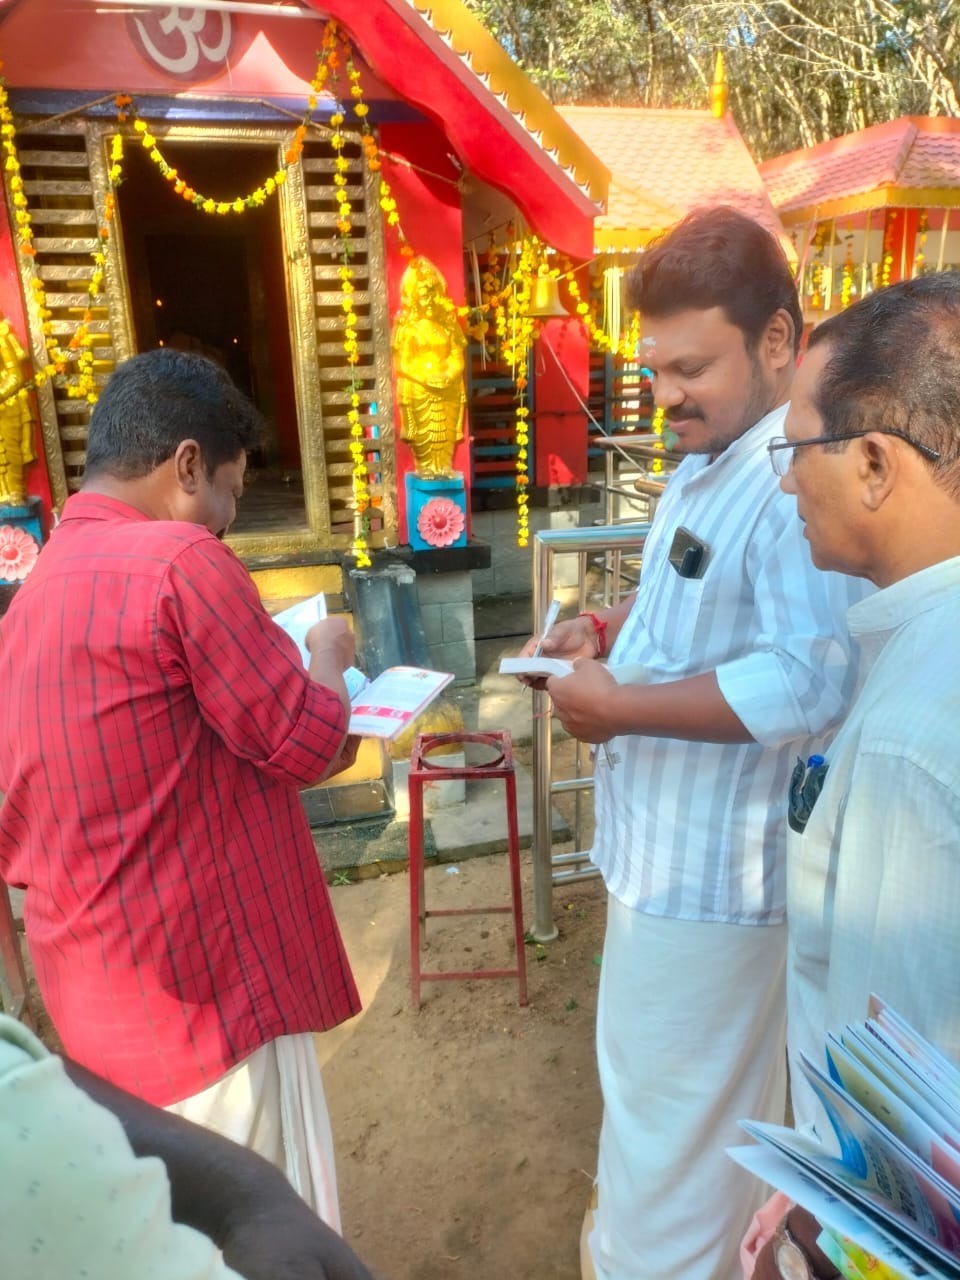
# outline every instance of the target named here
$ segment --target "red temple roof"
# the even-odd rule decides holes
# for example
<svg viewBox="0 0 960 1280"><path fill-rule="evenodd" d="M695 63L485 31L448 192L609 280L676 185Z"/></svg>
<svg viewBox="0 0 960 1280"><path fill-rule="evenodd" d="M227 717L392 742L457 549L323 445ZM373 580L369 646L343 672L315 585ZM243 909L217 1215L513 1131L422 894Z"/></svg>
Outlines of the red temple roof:
<svg viewBox="0 0 960 1280"><path fill-rule="evenodd" d="M562 106L558 111L612 172L607 213L596 220L597 250L638 250L653 236L694 208L708 204L728 203L759 221L785 243L784 231L765 189L760 174L731 115L716 118L709 110L659 109L618 107Z"/></svg>
<svg viewBox="0 0 960 1280"><path fill-rule="evenodd" d="M793 222L801 215L827 217L863 209L907 204L956 204L960 190L960 119L908 116L765 161L759 167L771 199L781 214L790 214Z"/></svg>

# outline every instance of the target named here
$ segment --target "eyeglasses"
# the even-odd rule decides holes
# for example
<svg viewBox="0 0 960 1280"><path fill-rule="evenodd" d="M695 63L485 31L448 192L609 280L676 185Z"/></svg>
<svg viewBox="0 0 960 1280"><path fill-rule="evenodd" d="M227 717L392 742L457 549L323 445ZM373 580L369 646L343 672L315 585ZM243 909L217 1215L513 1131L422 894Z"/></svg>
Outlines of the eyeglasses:
<svg viewBox="0 0 960 1280"><path fill-rule="evenodd" d="M882 434L899 438L909 444L931 462L939 461L942 456L939 452L896 429L880 428L873 428L865 430L812 437L799 440L789 440L785 437L775 437L766 445L774 473L779 477L786 476L794 460L794 451L798 448L813 445L860 438L870 434Z"/></svg>

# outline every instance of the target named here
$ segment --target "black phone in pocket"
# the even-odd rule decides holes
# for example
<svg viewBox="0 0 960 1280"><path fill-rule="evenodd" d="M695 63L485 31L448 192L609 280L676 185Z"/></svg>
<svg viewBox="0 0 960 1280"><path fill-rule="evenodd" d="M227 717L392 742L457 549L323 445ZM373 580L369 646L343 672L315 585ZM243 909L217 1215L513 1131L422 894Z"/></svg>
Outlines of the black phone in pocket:
<svg viewBox="0 0 960 1280"><path fill-rule="evenodd" d="M681 526L676 530L668 556L670 563L682 578L697 579L703 576L709 557L709 550L706 544L699 539L687 529Z"/></svg>

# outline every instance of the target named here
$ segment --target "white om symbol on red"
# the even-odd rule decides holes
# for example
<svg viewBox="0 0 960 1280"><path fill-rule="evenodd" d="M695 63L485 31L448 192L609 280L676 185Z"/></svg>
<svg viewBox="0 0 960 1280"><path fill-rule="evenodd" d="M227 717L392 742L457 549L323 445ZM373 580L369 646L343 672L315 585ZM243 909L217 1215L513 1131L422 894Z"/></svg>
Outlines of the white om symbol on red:
<svg viewBox="0 0 960 1280"><path fill-rule="evenodd" d="M147 59L172 76L192 77L215 74L226 60L231 48L233 33L229 13L173 6L163 14L128 17L128 25L135 42Z"/></svg>

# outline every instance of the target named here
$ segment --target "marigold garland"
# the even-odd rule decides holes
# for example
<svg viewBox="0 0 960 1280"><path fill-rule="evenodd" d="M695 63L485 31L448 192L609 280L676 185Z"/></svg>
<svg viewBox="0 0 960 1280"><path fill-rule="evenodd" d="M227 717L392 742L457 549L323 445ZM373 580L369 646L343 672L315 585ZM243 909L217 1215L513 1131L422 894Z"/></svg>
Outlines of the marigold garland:
<svg viewBox="0 0 960 1280"><path fill-rule="evenodd" d="M70 398L83 398L92 403L96 402L97 392L93 371L92 334L92 308L100 292L103 276L105 226L98 229L98 246L93 255L94 267L87 289L90 301L84 309L81 320L65 350L55 337L52 313L47 300L45 285L36 267L32 267L28 283L44 338L49 361L0 402L5 403L14 398L25 400L30 392L54 378ZM16 129L5 78L0 75L0 136L5 154L4 171L10 175L8 181L20 254L32 264L36 258L32 221L25 193L15 138ZM76 368L76 381L67 381L67 370L73 364Z"/></svg>
<svg viewBox="0 0 960 1280"><path fill-rule="evenodd" d="M893 209L888 211L884 229L883 242L883 248L880 278L881 288L890 285L893 269L893 248L895 241L895 223L898 210Z"/></svg>
<svg viewBox="0 0 960 1280"><path fill-rule="evenodd" d="M845 254L842 273L840 296L840 305L843 310L851 304L853 294L855 269L852 250L853 240L852 228L848 222L845 237Z"/></svg>
<svg viewBox="0 0 960 1280"><path fill-rule="evenodd" d="M661 406L657 406L651 419L651 428L656 438L653 447L659 451L665 450L663 435L666 418L665 409ZM664 464L662 457L656 456L652 462L651 469L654 474L659 474L663 472Z"/></svg>
<svg viewBox="0 0 960 1280"><path fill-rule="evenodd" d="M347 171L350 164L343 154L345 139L340 128L344 121L343 111L338 104L330 119L333 130L331 142L335 155L334 184L337 192L338 208L337 232L340 242L341 264L339 270L344 318L343 349L352 374L349 386L350 402L347 418L349 424L355 528L353 550L358 568L369 567L371 563L366 536L369 528L369 509L371 504L364 432L360 414L360 382L356 375L356 367L359 362L358 322L354 303L355 287L354 272L350 261L351 253L352 211L347 190Z"/></svg>
<svg viewBox="0 0 960 1280"><path fill-rule="evenodd" d="M509 322L509 331L503 343L504 354L511 367L517 390L516 426L515 430L517 447L516 462L517 546L527 547L529 539L529 432L528 378L529 354L539 328L529 313L531 286L534 275L544 267L544 246L535 236L527 236L522 244L512 277L512 285L504 315Z"/></svg>
<svg viewBox="0 0 960 1280"><path fill-rule="evenodd" d="M913 273L914 279L924 274L926 258L925 252L929 226L928 211L924 209L920 213L918 221L916 245L916 249L914 258Z"/></svg>
<svg viewBox="0 0 960 1280"><path fill-rule="evenodd" d="M369 106L363 101L361 74L354 64L349 43L332 19L326 23L305 112L283 152L284 164L253 191L225 200L215 200L192 187L165 158L147 122L137 115L130 95L116 94L118 129L111 138L108 189L87 291L89 300L66 348L57 343L44 283L36 270L28 280L50 359L47 365L5 399L22 398L54 376L69 396L96 402L92 330L93 310L102 291L110 226L116 207L116 188L122 180L125 136L119 127L130 122L141 144L174 193L207 215L238 214L261 206L286 182L288 169L299 161L320 93L332 77L337 78L341 61L339 46L344 48L353 114L359 123L362 153L369 171L380 174L383 162L369 120ZM346 190L349 163L344 156L343 109L335 103L331 140L336 156L335 185L338 191L338 231L343 259L340 275L343 297L345 358L353 371L359 361L358 323L353 301L356 286L350 261L351 209ZM371 499L363 429L360 419L360 383L354 375L350 385L350 423L354 505L358 523L353 549L360 567L370 565L366 537ZM0 75L0 130L20 251L25 258L35 259L32 222L23 188L15 141L15 127L4 80ZM381 173L378 196L386 222L400 237L400 254L409 257L414 253L403 235L396 203L389 185ZM66 380L69 368L76 367L75 379Z"/></svg>
<svg viewBox="0 0 960 1280"><path fill-rule="evenodd" d="M626 360L635 359L639 330L639 315L634 312L629 325L616 345L597 320L595 296L597 291L595 286L591 291L591 299L588 303L582 298L579 284L569 259L564 259L563 266L555 273L565 282L570 295L576 303L576 313L584 325L588 339L596 349L606 354L615 354ZM595 279L592 284L597 285Z"/></svg>

